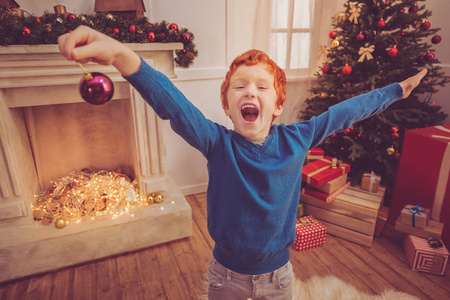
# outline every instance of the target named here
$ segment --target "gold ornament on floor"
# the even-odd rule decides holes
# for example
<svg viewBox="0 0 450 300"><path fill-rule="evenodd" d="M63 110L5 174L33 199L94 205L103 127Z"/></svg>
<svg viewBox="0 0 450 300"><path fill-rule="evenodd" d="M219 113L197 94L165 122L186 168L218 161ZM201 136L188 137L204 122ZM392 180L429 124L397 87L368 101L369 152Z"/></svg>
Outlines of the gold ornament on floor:
<svg viewBox="0 0 450 300"><path fill-rule="evenodd" d="M333 18L333 22L335 26L339 26L343 24L347 19L348 16L346 12L342 11L340 11L335 14Z"/></svg>
<svg viewBox="0 0 450 300"><path fill-rule="evenodd" d="M157 203L161 203L163 200L164 199L162 195L161 194L157 194L155 197L155 202Z"/></svg>
<svg viewBox="0 0 450 300"><path fill-rule="evenodd" d="M67 223L66 220L62 218L59 218L55 220L55 227L59 229L66 227Z"/></svg>
<svg viewBox="0 0 450 300"><path fill-rule="evenodd" d="M387 154L391 156L392 155L394 155L396 151L394 147L392 146L390 147L386 150Z"/></svg>
<svg viewBox="0 0 450 300"><path fill-rule="evenodd" d="M331 47L334 48L336 48L340 46L340 42L336 39L334 39L331 43Z"/></svg>

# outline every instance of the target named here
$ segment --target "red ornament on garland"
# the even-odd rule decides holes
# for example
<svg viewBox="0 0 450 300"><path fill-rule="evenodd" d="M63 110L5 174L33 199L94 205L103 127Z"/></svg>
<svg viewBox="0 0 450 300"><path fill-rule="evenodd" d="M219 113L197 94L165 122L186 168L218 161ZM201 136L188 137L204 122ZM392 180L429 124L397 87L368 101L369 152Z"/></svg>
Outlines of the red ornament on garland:
<svg viewBox="0 0 450 300"><path fill-rule="evenodd" d="M134 25L130 25L129 28L129 32L134 33L136 32L136 26Z"/></svg>
<svg viewBox="0 0 450 300"><path fill-rule="evenodd" d="M366 38L365 37L362 33L361 31L356 37L357 41L362 41Z"/></svg>
<svg viewBox="0 0 450 300"><path fill-rule="evenodd" d="M191 38L190 34L186 33L185 32L182 36L182 41L185 43L189 42L191 39Z"/></svg>
<svg viewBox="0 0 450 300"><path fill-rule="evenodd" d="M76 19L76 15L72 13L70 13L68 14L66 19L70 21L72 21Z"/></svg>
<svg viewBox="0 0 450 300"><path fill-rule="evenodd" d="M431 26L430 22L425 21L425 23L424 21L421 25L421 29L424 30L428 30Z"/></svg>
<svg viewBox="0 0 450 300"><path fill-rule="evenodd" d="M329 35L330 38L333 39L335 38L337 34L336 31L334 31L334 30L330 32Z"/></svg>
<svg viewBox="0 0 450 300"><path fill-rule="evenodd" d="M41 19L37 17L36 20L37 23L41 23Z"/></svg>
<svg viewBox="0 0 450 300"><path fill-rule="evenodd" d="M27 35L31 34L31 30L29 28L25 27L23 27L23 30L22 35L25 36L29 36Z"/></svg>
<svg viewBox="0 0 450 300"><path fill-rule="evenodd" d="M431 40L433 44L437 44L441 42L442 38L440 37L442 36L436 35L431 39L433 40Z"/></svg>
<svg viewBox="0 0 450 300"><path fill-rule="evenodd" d="M120 32L121 31L117 28L114 28L113 31L114 34L119 34Z"/></svg>
<svg viewBox="0 0 450 300"><path fill-rule="evenodd" d="M90 73L89 72L85 72L80 80L79 85L79 91L82 98L87 102L93 105L102 105L108 103L112 98L114 91L114 86L112 82L109 77L103 74L98 72L94 72Z"/></svg>
<svg viewBox="0 0 450 300"><path fill-rule="evenodd" d="M155 33L154 32L150 32L149 31L148 36L150 42L154 42L156 37Z"/></svg>
<svg viewBox="0 0 450 300"><path fill-rule="evenodd" d="M381 29L385 27L386 24L384 20L382 19L377 22L377 27Z"/></svg>
<svg viewBox="0 0 450 300"><path fill-rule="evenodd" d="M169 26L169 30L176 31L178 30L178 25L175 23L171 23Z"/></svg>
<svg viewBox="0 0 450 300"><path fill-rule="evenodd" d="M347 75L348 75L352 73L352 67L347 64L343 67L342 72Z"/></svg>
<svg viewBox="0 0 450 300"><path fill-rule="evenodd" d="M394 141L395 140L399 138L399 133L395 132L394 131L391 135L391 137Z"/></svg>
<svg viewBox="0 0 450 300"><path fill-rule="evenodd" d="M388 55L391 57L396 57L398 53L398 48L397 50L396 46L395 46L388 51Z"/></svg>
<svg viewBox="0 0 450 300"><path fill-rule="evenodd" d="M329 72L330 70L330 68L326 65L325 64L322 68L322 72L325 74Z"/></svg>

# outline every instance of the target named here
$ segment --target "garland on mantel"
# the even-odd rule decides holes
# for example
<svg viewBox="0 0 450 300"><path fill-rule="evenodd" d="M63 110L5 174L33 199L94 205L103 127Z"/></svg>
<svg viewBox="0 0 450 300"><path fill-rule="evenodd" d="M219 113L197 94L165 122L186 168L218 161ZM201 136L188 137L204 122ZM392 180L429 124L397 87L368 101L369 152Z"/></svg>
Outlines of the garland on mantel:
<svg viewBox="0 0 450 300"><path fill-rule="evenodd" d="M70 32L81 25L88 26L113 38L124 43L159 43L182 42L185 48L175 51L176 56L174 60L177 66L183 68L188 68L193 62L198 53L194 41L194 34L185 28L178 28L178 24L168 22L164 20L156 23L149 23L147 16L129 21L107 12L92 15L67 13L58 15L54 13L45 12L43 16L37 17L33 15L19 16L11 13L7 13L1 16L0 23L0 44L4 46L15 45L57 44L57 38L64 33Z"/></svg>

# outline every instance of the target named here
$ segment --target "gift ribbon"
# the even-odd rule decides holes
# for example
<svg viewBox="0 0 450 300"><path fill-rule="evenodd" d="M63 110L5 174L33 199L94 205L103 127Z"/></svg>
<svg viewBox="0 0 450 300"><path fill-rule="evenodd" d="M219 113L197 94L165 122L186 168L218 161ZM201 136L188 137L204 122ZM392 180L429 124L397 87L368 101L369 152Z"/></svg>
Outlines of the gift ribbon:
<svg viewBox="0 0 450 300"><path fill-rule="evenodd" d="M438 181L437 183L435 196L431 213L431 219L439 221L440 217L440 214L444 200L447 184L449 178L450 168L450 142L448 142L442 160L438 177ZM450 129L444 127L439 125L440 126L435 126L435 128L445 132L450 133ZM449 136L432 135L432 138L437 138L448 139L450 140Z"/></svg>
<svg viewBox="0 0 450 300"><path fill-rule="evenodd" d="M375 45L371 45L371 46L364 48L365 47L360 47L358 54L360 55L360 59L359 57L358 62L363 62L365 58L366 59L369 60L373 59L373 57L371 54L374 50Z"/></svg>
<svg viewBox="0 0 450 300"><path fill-rule="evenodd" d="M310 226L314 225L318 223L317 220L312 221L305 218L301 218L299 219L300 223L301 224L296 224L296 226Z"/></svg>
<svg viewBox="0 0 450 300"><path fill-rule="evenodd" d="M377 175L372 171L370 174L369 181L369 192L372 192L374 183L376 182L376 180L380 181L381 179L381 177Z"/></svg>
<svg viewBox="0 0 450 300"><path fill-rule="evenodd" d="M329 165L323 167L309 173L306 178L306 181L309 185L311 182L311 178L315 175L324 171L330 168L332 168L333 164L333 162L325 158L322 158L321 161L324 161L329 163ZM341 161L337 160L337 167L338 167L342 168L343 172L344 175L345 173L345 166L341 166Z"/></svg>
<svg viewBox="0 0 450 300"><path fill-rule="evenodd" d="M428 214L429 213L423 210L420 210L420 206L417 204L415 207L407 208L406 207L404 208L411 211L412 223L412 227L415 227L415 216L416 214L420 216L421 214L421 212Z"/></svg>
<svg viewBox="0 0 450 300"><path fill-rule="evenodd" d="M360 16L361 8L350 5L350 8L349 13L351 14L349 18L349 21L354 22L354 24L358 24L358 17Z"/></svg>

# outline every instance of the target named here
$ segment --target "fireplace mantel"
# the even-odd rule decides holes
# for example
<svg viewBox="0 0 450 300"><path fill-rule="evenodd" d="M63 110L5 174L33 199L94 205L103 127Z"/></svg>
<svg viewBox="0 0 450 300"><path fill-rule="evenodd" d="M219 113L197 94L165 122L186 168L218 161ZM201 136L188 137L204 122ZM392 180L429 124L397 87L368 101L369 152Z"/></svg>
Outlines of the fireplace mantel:
<svg viewBox="0 0 450 300"><path fill-rule="evenodd" d="M135 250L176 239L190 236L192 231L191 210L182 194L164 169L165 153L161 128L161 121L140 96L113 67L87 63L84 68L93 72L101 72L109 76L114 83L115 89L113 100L102 108L91 106L82 100L78 91L78 83L83 73L76 63L67 61L59 52L57 45L16 46L0 47L0 271L0 282L48 271L108 256ZM60 229L55 228L53 223L46 227L33 220L31 206L34 202L34 196L46 190L50 180L56 180L58 176L81 166L84 158L94 166L107 169L119 164L138 182L142 194L161 192L165 200L161 203L142 207L134 213L134 217L124 216L114 220L88 220ZM127 44L152 66L171 78L175 77L173 57L173 51L182 49L182 43L153 44ZM103 132L110 127L120 135L118 141L106 140L99 143L98 148L114 149L98 158L93 158L97 153L85 153L92 145L76 137L79 130L53 123L56 117L66 119L81 118L80 123L84 122L84 115L98 116L89 121L88 133L99 127L104 127L100 133L92 133L96 138L109 135ZM120 116L119 126L101 115L106 115ZM63 147L48 147L49 136L55 143L61 140ZM53 148L62 148L55 153Z"/></svg>

